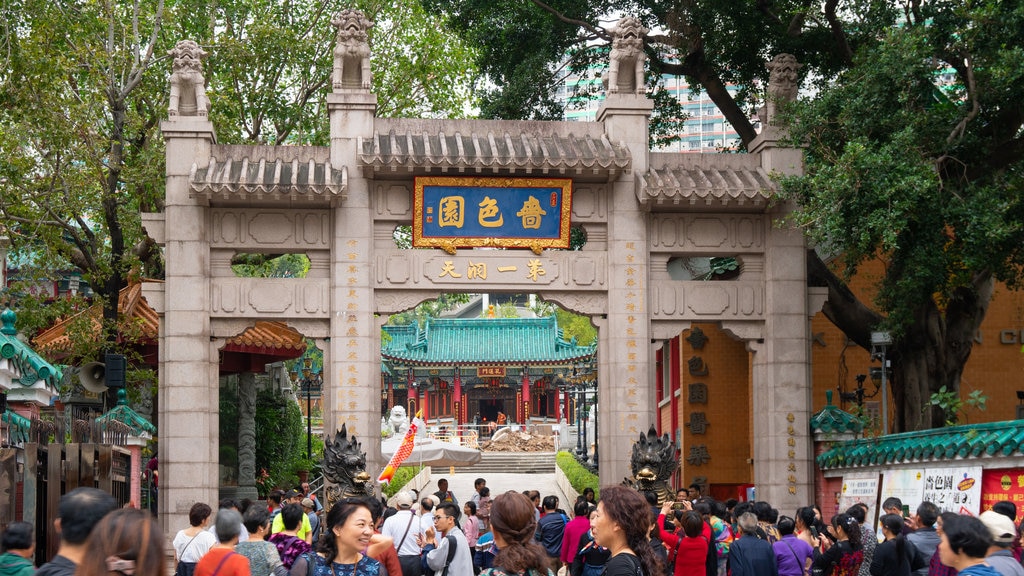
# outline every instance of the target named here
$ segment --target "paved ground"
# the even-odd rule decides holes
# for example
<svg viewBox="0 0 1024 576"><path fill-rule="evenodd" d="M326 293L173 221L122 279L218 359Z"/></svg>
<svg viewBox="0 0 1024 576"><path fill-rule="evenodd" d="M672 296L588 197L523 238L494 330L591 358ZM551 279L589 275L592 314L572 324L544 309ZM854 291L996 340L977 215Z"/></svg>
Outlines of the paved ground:
<svg viewBox="0 0 1024 576"><path fill-rule="evenodd" d="M434 468L432 474L431 483L423 492L431 493L437 490L436 481L441 478L449 480L449 488L455 495L460 505L470 499L473 493L475 479L481 477L487 480L487 485L490 489L492 498L499 494L512 490L520 492L524 490L538 490L542 497L549 495L556 495L559 499L559 506L564 509L569 510L572 504L556 485L554 474L476 473L463 468L457 468L458 473L454 475L447 474L448 468Z"/></svg>

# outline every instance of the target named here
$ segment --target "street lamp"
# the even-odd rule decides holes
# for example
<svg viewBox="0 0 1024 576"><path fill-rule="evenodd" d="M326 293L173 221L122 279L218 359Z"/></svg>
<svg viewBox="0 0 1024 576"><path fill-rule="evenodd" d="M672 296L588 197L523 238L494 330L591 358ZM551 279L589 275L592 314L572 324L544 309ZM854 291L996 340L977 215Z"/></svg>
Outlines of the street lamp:
<svg viewBox="0 0 1024 576"><path fill-rule="evenodd" d="M308 354L308 349L307 353L303 355L301 372L302 378L299 378L299 370L298 365L292 372L294 381L298 384L305 390L307 403L307 411L306 415L307 423L307 459L312 460L312 452L311 401L312 389L315 384L319 385L321 378L321 369L312 367L312 359Z"/></svg>

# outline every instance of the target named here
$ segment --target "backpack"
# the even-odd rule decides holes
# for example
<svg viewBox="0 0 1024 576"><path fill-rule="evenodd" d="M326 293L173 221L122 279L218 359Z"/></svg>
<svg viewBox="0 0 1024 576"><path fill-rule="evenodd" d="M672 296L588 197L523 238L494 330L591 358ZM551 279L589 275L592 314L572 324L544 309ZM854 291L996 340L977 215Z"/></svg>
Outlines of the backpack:
<svg viewBox="0 0 1024 576"><path fill-rule="evenodd" d="M427 564L427 551L424 551L421 555L421 564L424 576L447 576L448 568L455 555L457 548L456 540L453 536L449 535L445 537L448 541L448 549L446 561L443 569L439 575Z"/></svg>

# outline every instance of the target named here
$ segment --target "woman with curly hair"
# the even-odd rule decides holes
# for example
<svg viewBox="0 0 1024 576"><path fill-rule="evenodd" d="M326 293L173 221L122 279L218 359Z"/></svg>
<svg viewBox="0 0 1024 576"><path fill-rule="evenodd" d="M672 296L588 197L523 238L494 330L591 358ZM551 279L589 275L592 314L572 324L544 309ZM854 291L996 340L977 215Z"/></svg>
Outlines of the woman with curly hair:
<svg viewBox="0 0 1024 576"><path fill-rule="evenodd" d="M605 567L604 576L658 576L664 573L662 563L648 542L647 535L653 521L651 510L646 500L639 492L624 486L612 486L601 489L601 498L591 522L592 532L595 542L599 545L609 549L611 556Z"/></svg>
<svg viewBox="0 0 1024 576"><path fill-rule="evenodd" d="M495 497L491 506L491 529L498 554L494 559L492 567L482 571L479 576L550 576L552 573L547 555L544 550L534 539L537 526L532 501L521 493L510 491Z"/></svg>
<svg viewBox="0 0 1024 576"><path fill-rule="evenodd" d="M82 576L165 576L167 572L164 554L164 538L160 528L149 511L130 508L122 508L109 513L94 527L88 540L82 562L78 567L75 573Z"/></svg>

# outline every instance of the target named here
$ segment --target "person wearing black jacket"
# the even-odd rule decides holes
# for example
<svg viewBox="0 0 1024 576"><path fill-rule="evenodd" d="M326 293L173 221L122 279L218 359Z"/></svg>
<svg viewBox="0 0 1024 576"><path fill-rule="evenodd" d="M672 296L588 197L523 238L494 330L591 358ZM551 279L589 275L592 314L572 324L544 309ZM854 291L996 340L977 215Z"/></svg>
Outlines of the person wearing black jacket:
<svg viewBox="0 0 1024 576"><path fill-rule="evenodd" d="M904 524L902 515L888 514L880 517L880 522L885 541L876 546L870 566L870 576L910 576L913 570L922 567L915 564L915 560L919 557L913 544L907 540L901 532Z"/></svg>
<svg viewBox="0 0 1024 576"><path fill-rule="evenodd" d="M557 496L549 495L544 498L542 503L544 510L544 514L538 522L535 536L535 540L539 542L550 559L553 570L557 571L560 563L559 559L566 522L565 517L557 511L558 501Z"/></svg>

